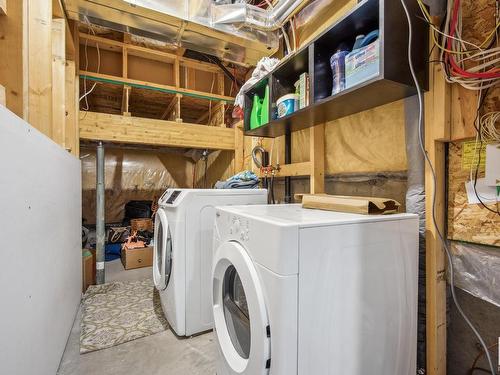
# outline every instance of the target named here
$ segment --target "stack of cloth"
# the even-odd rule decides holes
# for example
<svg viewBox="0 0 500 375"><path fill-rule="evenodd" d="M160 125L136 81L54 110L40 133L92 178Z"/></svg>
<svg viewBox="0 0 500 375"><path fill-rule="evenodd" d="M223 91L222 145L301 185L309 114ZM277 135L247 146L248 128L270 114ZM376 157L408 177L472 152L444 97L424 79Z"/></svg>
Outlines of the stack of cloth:
<svg viewBox="0 0 500 375"><path fill-rule="evenodd" d="M254 173L250 171L243 171L231 177L225 181L219 181L215 184L215 188L220 189L247 189L258 188L259 181L259 177Z"/></svg>

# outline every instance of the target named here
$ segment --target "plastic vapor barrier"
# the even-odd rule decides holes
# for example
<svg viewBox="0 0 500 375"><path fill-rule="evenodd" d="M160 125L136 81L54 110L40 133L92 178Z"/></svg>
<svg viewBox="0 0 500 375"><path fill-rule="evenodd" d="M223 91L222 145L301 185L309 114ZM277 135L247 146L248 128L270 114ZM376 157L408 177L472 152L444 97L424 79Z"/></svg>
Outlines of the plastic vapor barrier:
<svg viewBox="0 0 500 375"><path fill-rule="evenodd" d="M492 247L481 245L451 241L451 248L455 270L455 285L460 288L473 295L500 307L500 248Z"/></svg>

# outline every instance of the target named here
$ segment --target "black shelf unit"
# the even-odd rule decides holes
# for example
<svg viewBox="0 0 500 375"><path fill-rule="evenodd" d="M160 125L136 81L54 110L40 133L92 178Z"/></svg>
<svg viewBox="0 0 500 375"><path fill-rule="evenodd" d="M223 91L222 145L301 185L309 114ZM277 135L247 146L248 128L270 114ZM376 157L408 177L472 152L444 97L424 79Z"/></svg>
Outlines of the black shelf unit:
<svg viewBox="0 0 500 375"><path fill-rule="evenodd" d="M245 109L244 126L245 134L250 136L275 137L306 128L408 97L417 94L410 72L407 58L408 28L404 10L399 0L362 0L348 13L310 43L280 63L273 71L251 88L245 92ZM341 42L353 46L357 34L366 34L375 29L379 29L379 75L359 83L334 95L330 95L332 88L332 76L329 59ZM413 29L413 63L422 88L427 90L428 82L426 61L428 48L428 29L424 21L419 17L420 11L416 1L405 0L412 17ZM308 72L310 80L310 105L284 117L272 120L276 99L282 95L293 91L293 85L302 72ZM250 129L250 117L253 95L257 93L262 94L266 84L270 86L270 122L254 129Z"/></svg>

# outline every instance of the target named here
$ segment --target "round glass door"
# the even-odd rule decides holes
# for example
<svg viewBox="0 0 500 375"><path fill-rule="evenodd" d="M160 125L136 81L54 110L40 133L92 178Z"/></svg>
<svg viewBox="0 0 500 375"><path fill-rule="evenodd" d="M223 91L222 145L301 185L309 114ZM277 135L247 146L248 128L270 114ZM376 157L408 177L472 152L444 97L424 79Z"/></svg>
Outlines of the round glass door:
<svg viewBox="0 0 500 375"><path fill-rule="evenodd" d="M170 230L168 223L167 217L164 211L160 209L156 214L155 223L155 236L154 247L153 270L153 277L155 285L159 290L163 290L167 287L170 277L172 266L172 240Z"/></svg>
<svg viewBox="0 0 500 375"><path fill-rule="evenodd" d="M233 345L240 356L245 359L248 359L250 351L251 341L250 321L247 301L245 292L240 278L234 266L229 266L226 271L223 284L223 296L224 314L228 331Z"/></svg>
<svg viewBox="0 0 500 375"><path fill-rule="evenodd" d="M229 373L236 373L242 375L268 375L270 363L270 348L269 323L262 286L256 269L251 259L243 246L233 241L229 241L220 245L214 255L214 266L212 271L213 293L213 304L214 326L217 340Z"/></svg>

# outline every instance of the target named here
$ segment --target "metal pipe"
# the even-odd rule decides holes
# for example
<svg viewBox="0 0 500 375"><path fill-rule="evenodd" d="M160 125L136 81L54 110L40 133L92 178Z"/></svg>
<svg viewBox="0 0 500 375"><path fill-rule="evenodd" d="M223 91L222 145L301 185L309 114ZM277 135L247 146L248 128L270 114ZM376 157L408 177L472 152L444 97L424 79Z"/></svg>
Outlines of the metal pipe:
<svg viewBox="0 0 500 375"><path fill-rule="evenodd" d="M96 174L96 284L103 284L105 281L105 268L104 266L105 262L105 170L104 165L105 158L104 147L101 141L97 146L96 169L97 173Z"/></svg>

